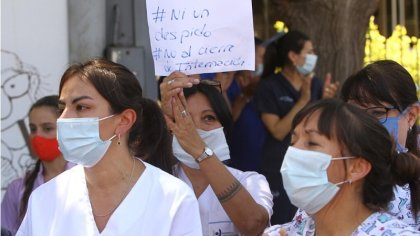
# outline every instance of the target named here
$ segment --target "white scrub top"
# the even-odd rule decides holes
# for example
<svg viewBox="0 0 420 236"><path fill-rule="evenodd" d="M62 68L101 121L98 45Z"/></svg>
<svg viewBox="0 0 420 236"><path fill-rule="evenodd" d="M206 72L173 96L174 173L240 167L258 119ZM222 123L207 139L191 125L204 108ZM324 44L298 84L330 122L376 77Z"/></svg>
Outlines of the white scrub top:
<svg viewBox="0 0 420 236"><path fill-rule="evenodd" d="M410 206L411 208L411 198L410 189L408 184L405 185L401 187L399 186L398 185L394 187L394 199L389 203L388 208L388 213L410 225L412 227L420 231L420 210L417 214L417 223L414 216L411 211Z"/></svg>
<svg viewBox="0 0 420 236"><path fill-rule="evenodd" d="M420 232L415 230L404 222L399 220L395 218L389 214L384 212L377 212L372 214L367 218L352 232L351 236L389 236L393 235L404 236L412 236L416 235L419 236ZM265 233L270 236L275 236L279 235L280 229L284 228L288 235L307 236L315 236L315 224L312 218L306 214L302 216L299 215L295 217L294 221L281 225L276 225L269 228L265 230Z"/></svg>
<svg viewBox="0 0 420 236"><path fill-rule="evenodd" d="M420 212L418 212L417 217L417 221L416 223L415 218L410 209L411 205L411 201L409 185L407 184L402 187L398 186L398 185L394 187L394 197L388 205L387 213L404 222L415 229L420 232ZM305 211L298 209L292 221L299 221L300 218L304 218L309 217ZM315 227L314 225L310 227Z"/></svg>
<svg viewBox="0 0 420 236"><path fill-rule="evenodd" d="M201 235L201 225L197 201L191 189L178 179L149 164L143 162L146 167L143 173L124 200L113 213L103 231L99 233L94 219L86 185L84 170L82 166L77 166L36 189L31 195L26 215L16 235L63 236L92 236L101 235L105 236L156 235Z"/></svg>
<svg viewBox="0 0 420 236"><path fill-rule="evenodd" d="M210 185L205 190L198 198L201 220L203 236L226 235L232 236L241 235L239 231L233 224L228 215L227 215ZM264 176L255 172L243 172L234 168L226 167L231 173L242 185L250 194L256 202L258 204L264 207L267 211L269 217L271 217L273 204L272 199L272 195L270 191L269 184ZM185 181L192 189L192 184L179 164L175 168L175 172L181 180Z"/></svg>

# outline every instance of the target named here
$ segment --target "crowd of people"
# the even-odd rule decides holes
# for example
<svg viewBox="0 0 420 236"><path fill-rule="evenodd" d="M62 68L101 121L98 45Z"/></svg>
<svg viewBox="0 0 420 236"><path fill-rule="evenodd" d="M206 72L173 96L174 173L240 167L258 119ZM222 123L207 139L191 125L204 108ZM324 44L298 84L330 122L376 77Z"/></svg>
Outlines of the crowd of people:
<svg viewBox="0 0 420 236"><path fill-rule="evenodd" d="M142 96L142 89L135 75L124 66L105 59L96 58L69 67L61 77L58 96L47 96L34 103L29 112L30 146L36 160L34 167L28 170L25 176L10 183L1 205L1 219L2 235L94 235L325 235L420 235L420 153L417 124L420 108L416 86L410 74L398 63L386 60L374 62L347 78L340 88L328 72L322 80L314 75L317 58L311 39L300 31L291 31L267 42L255 39L256 71L242 71L190 76L178 71L159 79L159 103Z"/></svg>

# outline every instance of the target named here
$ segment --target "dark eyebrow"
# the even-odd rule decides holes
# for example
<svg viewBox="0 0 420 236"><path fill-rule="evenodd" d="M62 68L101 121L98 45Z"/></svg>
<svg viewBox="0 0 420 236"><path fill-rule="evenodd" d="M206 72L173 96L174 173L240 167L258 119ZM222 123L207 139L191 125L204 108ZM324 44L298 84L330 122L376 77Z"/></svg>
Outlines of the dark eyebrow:
<svg viewBox="0 0 420 236"><path fill-rule="evenodd" d="M73 99L71 103L74 104L81 100L86 99L94 100L93 99L93 98L89 96L82 96L78 97L74 99ZM61 100L60 99L58 103L61 105L63 105L66 103Z"/></svg>
<svg viewBox="0 0 420 236"><path fill-rule="evenodd" d="M311 133L315 133L321 135L319 131L314 129L305 129L305 133L310 134Z"/></svg>

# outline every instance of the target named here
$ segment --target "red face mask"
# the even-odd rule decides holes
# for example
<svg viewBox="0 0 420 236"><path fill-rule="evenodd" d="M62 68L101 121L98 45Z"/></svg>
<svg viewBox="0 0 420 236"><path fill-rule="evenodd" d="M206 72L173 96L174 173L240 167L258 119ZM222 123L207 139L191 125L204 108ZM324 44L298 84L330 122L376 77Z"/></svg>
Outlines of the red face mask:
<svg viewBox="0 0 420 236"><path fill-rule="evenodd" d="M38 158L43 161L51 161L58 157L61 154L58 148L58 143L57 139L49 139L39 136L34 136L31 140L32 149Z"/></svg>

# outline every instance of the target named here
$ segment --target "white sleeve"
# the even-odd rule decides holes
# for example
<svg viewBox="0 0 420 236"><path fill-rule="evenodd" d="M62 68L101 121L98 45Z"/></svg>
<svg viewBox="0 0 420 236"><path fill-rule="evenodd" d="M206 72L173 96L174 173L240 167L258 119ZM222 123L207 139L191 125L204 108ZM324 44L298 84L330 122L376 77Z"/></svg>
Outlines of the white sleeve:
<svg viewBox="0 0 420 236"><path fill-rule="evenodd" d="M269 185L264 175L259 174L256 172L243 172L244 177L238 179L246 190L247 190L256 202L258 204L264 207L267 211L270 219L274 211L272 210L273 204L273 197L270 190Z"/></svg>
<svg viewBox="0 0 420 236"><path fill-rule="evenodd" d="M183 235L188 236L202 236L202 229L199 211L198 203L196 198L191 191L191 194L187 194L183 200L178 208L173 220L171 228L171 232L170 235L177 236Z"/></svg>

